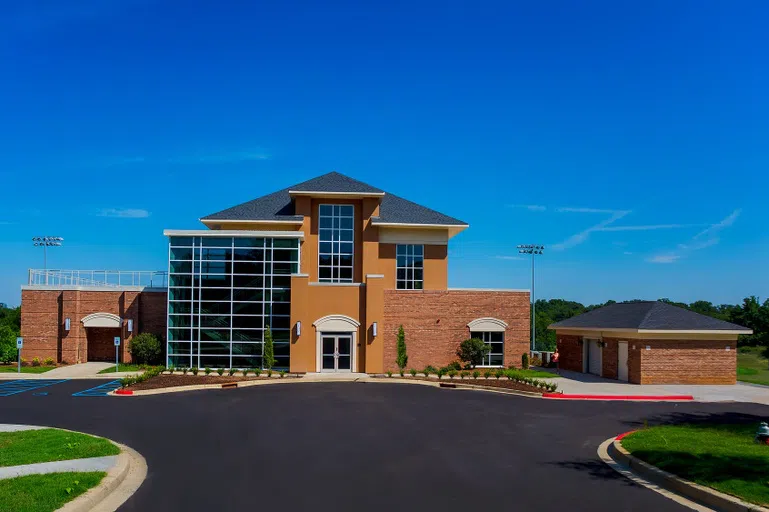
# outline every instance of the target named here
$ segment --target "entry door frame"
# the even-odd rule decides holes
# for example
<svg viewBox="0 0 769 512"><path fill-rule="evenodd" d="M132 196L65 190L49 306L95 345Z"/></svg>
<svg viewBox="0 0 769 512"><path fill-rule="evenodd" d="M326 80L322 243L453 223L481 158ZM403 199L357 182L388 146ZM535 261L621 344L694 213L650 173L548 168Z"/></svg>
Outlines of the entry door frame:
<svg viewBox="0 0 769 512"><path fill-rule="evenodd" d="M352 342L353 338L352 333L346 332L327 332L325 331L320 333L321 341L321 367L319 371L325 373L349 373L353 372L352 349ZM323 355L328 355L328 353L323 353L322 344L323 346L322 339L334 339L334 352L335 356L334 367L333 369L324 369L322 366L322 359ZM346 369L339 369L339 343L342 338L350 339L350 350L348 356L350 359L350 368Z"/></svg>
<svg viewBox="0 0 769 512"><path fill-rule="evenodd" d="M602 337L583 337L583 373L591 374L601 377L603 376L603 358ZM590 371L590 356L591 350L590 346L594 341L598 350L598 354L599 374L593 374Z"/></svg>
<svg viewBox="0 0 769 512"><path fill-rule="evenodd" d="M350 373L358 373L358 329L361 324L349 316L343 315L328 315L317 320L312 324L316 329L316 372L322 372L322 338L325 332L330 336L343 335L349 335L351 338L351 366Z"/></svg>
<svg viewBox="0 0 769 512"><path fill-rule="evenodd" d="M618 353L617 379L620 381L629 382L629 347L627 341L618 341L618 348L617 355ZM624 345L624 366L623 364L622 355L623 347ZM621 371L624 367L624 379Z"/></svg>

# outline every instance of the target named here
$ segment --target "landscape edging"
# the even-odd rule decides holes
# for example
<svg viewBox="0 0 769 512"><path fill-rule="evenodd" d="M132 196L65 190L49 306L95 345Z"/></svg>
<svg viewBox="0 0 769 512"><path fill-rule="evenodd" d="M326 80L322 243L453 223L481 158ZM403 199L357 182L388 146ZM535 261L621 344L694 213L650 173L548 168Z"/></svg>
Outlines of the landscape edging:
<svg viewBox="0 0 769 512"><path fill-rule="evenodd" d="M615 438L613 442L609 444L609 455L616 460L644 478L668 490L679 494L687 498L726 512L769 512L769 508L747 502L735 497L682 478L643 461L634 456L621 446L621 439Z"/></svg>
<svg viewBox="0 0 769 512"><path fill-rule="evenodd" d="M117 464L108 470L107 474L98 485L59 508L56 512L84 512L102 510L115 510L133 494L146 477L146 463L140 454L127 446L111 441L120 448L121 452L118 456ZM114 508L110 507L100 507L105 501L118 491L131 471L136 469L143 472L136 488L128 490L128 495L123 499L119 499Z"/></svg>

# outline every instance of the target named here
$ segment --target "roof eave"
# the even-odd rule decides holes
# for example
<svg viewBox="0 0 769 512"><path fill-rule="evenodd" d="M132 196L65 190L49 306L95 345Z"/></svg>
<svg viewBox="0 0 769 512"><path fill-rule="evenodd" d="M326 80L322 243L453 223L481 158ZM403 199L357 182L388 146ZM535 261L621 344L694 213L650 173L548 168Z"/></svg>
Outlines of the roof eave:
<svg viewBox="0 0 769 512"><path fill-rule="evenodd" d="M742 335L749 335L753 333L752 329L644 329L622 328L596 327L570 326L565 326L554 324L550 324L547 329L556 330L593 331L646 334L719 334Z"/></svg>
<svg viewBox="0 0 769 512"><path fill-rule="evenodd" d="M333 191L314 191L292 190L288 190L289 195L293 197L298 196L306 196L326 198L358 198L375 197L380 198L384 196L386 192L355 192Z"/></svg>
<svg viewBox="0 0 769 512"><path fill-rule="evenodd" d="M451 238L469 227L469 224L442 224L420 223L401 223L381 221L372 220L371 225L381 227L399 228L422 229L447 229L449 233L449 238Z"/></svg>
<svg viewBox="0 0 769 512"><path fill-rule="evenodd" d="M233 223L245 223L282 224L290 224L299 225L303 224L303 220L297 219L212 219L202 218L198 220L207 226L210 224Z"/></svg>

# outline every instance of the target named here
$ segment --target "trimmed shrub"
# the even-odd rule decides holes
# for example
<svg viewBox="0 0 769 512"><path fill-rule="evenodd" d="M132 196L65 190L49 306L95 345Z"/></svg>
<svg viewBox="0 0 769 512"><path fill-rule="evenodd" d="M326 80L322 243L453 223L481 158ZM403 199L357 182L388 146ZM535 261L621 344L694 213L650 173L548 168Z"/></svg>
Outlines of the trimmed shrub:
<svg viewBox="0 0 769 512"><path fill-rule="evenodd" d="M402 371L406 367L408 360L407 350L405 340L405 335L404 330L402 325L398 328L396 348L397 350L396 363L398 367Z"/></svg>
<svg viewBox="0 0 769 512"><path fill-rule="evenodd" d="M463 379L469 378L470 374L468 371L462 371L460 375L460 378Z"/></svg>
<svg viewBox="0 0 769 512"><path fill-rule="evenodd" d="M52 357L48 357L43 361L44 365L48 366L52 366L55 365L55 361Z"/></svg>
<svg viewBox="0 0 769 512"><path fill-rule="evenodd" d="M274 344L273 337L271 333L270 325L266 325L266 330L264 336L264 344L262 360L263 367L267 369L271 369L275 365L274 348Z"/></svg>
<svg viewBox="0 0 769 512"><path fill-rule="evenodd" d="M41 366L41 362L39 358L40 357L34 357L31 364L33 367L37 367Z"/></svg>
<svg viewBox="0 0 769 512"><path fill-rule="evenodd" d="M412 368L412 369L409 370L410 375L413 377L415 377L417 373L417 370L416 370Z"/></svg>
<svg viewBox="0 0 769 512"><path fill-rule="evenodd" d="M232 368L231 367L228 371L228 375L231 376L233 376L237 370L238 369Z"/></svg>
<svg viewBox="0 0 769 512"><path fill-rule="evenodd" d="M144 364L155 365L161 363L163 348L161 343L156 336L150 333L142 333L133 337L129 342L128 351L131 355L134 362L138 364Z"/></svg>
<svg viewBox="0 0 769 512"><path fill-rule="evenodd" d="M191 371L193 375L197 375L199 370L197 367L193 367L191 370Z"/></svg>
<svg viewBox="0 0 769 512"><path fill-rule="evenodd" d="M392 371L387 371L386 374L388 378L392 377Z"/></svg>
<svg viewBox="0 0 769 512"><path fill-rule="evenodd" d="M524 369L528 369L530 365L529 364L529 356L528 352L526 352L522 354L521 362L522 360L522 368Z"/></svg>
<svg viewBox="0 0 769 512"><path fill-rule="evenodd" d="M261 368L257 368L253 370L256 376L259 377L260 377L261 373L262 373L262 369Z"/></svg>
<svg viewBox="0 0 769 512"><path fill-rule="evenodd" d="M485 370L483 373L484 378L487 379L488 379L492 376L492 372L489 370Z"/></svg>
<svg viewBox="0 0 769 512"><path fill-rule="evenodd" d="M437 370L436 374L439 380L447 373L447 369L445 368L441 368Z"/></svg>
<svg viewBox="0 0 769 512"><path fill-rule="evenodd" d="M494 375L497 380L499 380L503 375L504 377L504 371L503 369L499 369L494 372Z"/></svg>
<svg viewBox="0 0 769 512"><path fill-rule="evenodd" d="M216 371L219 376L222 376L224 372L224 368L218 368Z"/></svg>
<svg viewBox="0 0 769 512"><path fill-rule="evenodd" d="M475 369L472 373L472 375L474 379L478 379L480 376L480 371L476 370Z"/></svg>
<svg viewBox="0 0 769 512"><path fill-rule="evenodd" d="M458 371L454 369L452 369L448 371L449 378L453 380L457 375L458 373Z"/></svg>
<svg viewBox="0 0 769 512"><path fill-rule="evenodd" d="M472 368L482 364L484 356L490 351L490 346L484 343L481 339L475 338L471 338L462 341L456 352L457 357L463 362L467 364Z"/></svg>
<svg viewBox="0 0 769 512"><path fill-rule="evenodd" d="M447 370L454 370L458 371L462 370L462 366L460 362L458 361L451 361L446 367Z"/></svg>
<svg viewBox="0 0 769 512"><path fill-rule="evenodd" d="M212 369L208 367L206 367L204 371L205 375L209 375L212 371Z"/></svg>

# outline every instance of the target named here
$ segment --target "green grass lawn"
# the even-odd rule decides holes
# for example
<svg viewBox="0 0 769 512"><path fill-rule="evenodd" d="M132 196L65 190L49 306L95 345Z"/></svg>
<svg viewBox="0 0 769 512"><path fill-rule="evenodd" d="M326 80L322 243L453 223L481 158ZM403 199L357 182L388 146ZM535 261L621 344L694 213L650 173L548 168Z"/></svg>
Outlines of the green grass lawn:
<svg viewBox="0 0 769 512"><path fill-rule="evenodd" d="M120 364L118 372L137 372L146 369L146 365L126 364ZM99 372L99 374L114 373L117 371L114 365Z"/></svg>
<svg viewBox="0 0 769 512"><path fill-rule="evenodd" d="M637 457L653 465L691 481L707 486L756 504L769 505L769 446L756 444L753 440L758 423L743 424L688 424L647 428L629 435L622 440L623 447Z"/></svg>
<svg viewBox="0 0 769 512"><path fill-rule="evenodd" d="M83 434L56 429L42 429L13 432L0 432L0 466L10 466L43 462L113 455L119 454L119 448L108 440Z"/></svg>
<svg viewBox="0 0 769 512"><path fill-rule="evenodd" d="M769 360L763 357L762 353L763 349L759 347L743 347L738 349L737 360L737 380L756 384L769 385Z"/></svg>
<svg viewBox="0 0 769 512"><path fill-rule="evenodd" d="M89 489L98 485L107 473L101 472L69 472L40 475L32 475L0 480L0 512L47 512L56 510L69 501L84 493Z"/></svg>
<svg viewBox="0 0 769 512"><path fill-rule="evenodd" d="M533 378L551 378L558 377L556 373L539 370L529 369L525 370L521 369L516 369L516 371L521 373L523 376Z"/></svg>
<svg viewBox="0 0 769 512"><path fill-rule="evenodd" d="M44 366L21 366L21 373L37 374L44 373L57 367L55 366ZM0 365L0 373L16 373L18 370L17 364L11 365Z"/></svg>

